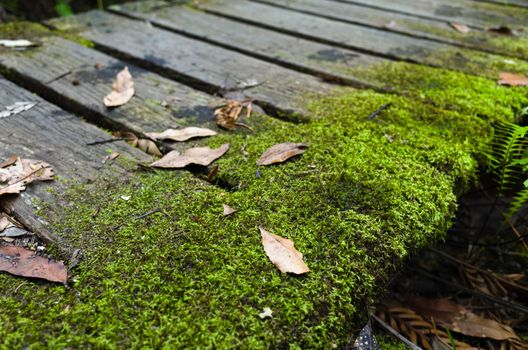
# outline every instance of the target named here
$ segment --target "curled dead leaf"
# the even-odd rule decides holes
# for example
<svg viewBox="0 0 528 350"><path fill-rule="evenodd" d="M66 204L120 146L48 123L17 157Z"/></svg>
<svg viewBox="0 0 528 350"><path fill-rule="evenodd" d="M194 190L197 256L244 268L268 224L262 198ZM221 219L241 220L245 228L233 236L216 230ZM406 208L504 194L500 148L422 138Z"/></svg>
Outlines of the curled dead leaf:
<svg viewBox="0 0 528 350"><path fill-rule="evenodd" d="M0 163L0 169L12 165L17 161L18 157L19 156L13 155L6 160Z"/></svg>
<svg viewBox="0 0 528 350"><path fill-rule="evenodd" d="M267 231L263 228L259 227L262 239L262 243L265 251L270 260L280 271L284 273L303 274L309 272L310 270L303 260L303 254L295 249L293 241L271 233Z"/></svg>
<svg viewBox="0 0 528 350"><path fill-rule="evenodd" d="M36 255L33 251L17 246L0 246L0 271L4 271L19 276L37 278L43 279L54 282L67 283L67 270L64 264L53 260Z"/></svg>
<svg viewBox="0 0 528 350"><path fill-rule="evenodd" d="M224 216L228 216L236 212L236 210L225 204L223 204L223 214Z"/></svg>
<svg viewBox="0 0 528 350"><path fill-rule="evenodd" d="M182 154L175 150L172 151L150 165L154 167L167 168L182 168L191 164L196 164L206 166L210 165L215 160L224 155L229 150L229 144L224 144L215 150L208 147L199 147L188 149Z"/></svg>
<svg viewBox="0 0 528 350"><path fill-rule="evenodd" d="M112 133L113 136L118 139L122 139L128 142L134 147L136 147L138 142L138 138L134 133L127 131L117 131Z"/></svg>
<svg viewBox="0 0 528 350"><path fill-rule="evenodd" d="M251 129L250 127L245 124L237 122L243 109L246 109L246 117L250 117L252 110L252 101L250 100L239 101L235 100L228 100L226 104L218 108L214 112L214 114L217 125L228 130L235 130L239 126L245 127Z"/></svg>
<svg viewBox="0 0 528 350"><path fill-rule="evenodd" d="M52 167L47 163L42 161L29 159L17 158L16 162L10 165L0 169L0 196L7 194L16 194L26 189L26 185L35 181L48 181L53 180L53 176L54 176Z"/></svg>
<svg viewBox="0 0 528 350"><path fill-rule="evenodd" d="M459 32L463 34L468 34L466 33L470 32L470 28L466 25L459 23L454 22L450 22L449 25L453 28Z"/></svg>
<svg viewBox="0 0 528 350"><path fill-rule="evenodd" d="M112 86L113 91L104 98L104 102L105 106L110 107L116 107L122 105L126 103L131 99L135 92L134 87L134 83L131 75L126 65L125 68L117 74L116 79Z"/></svg>
<svg viewBox="0 0 528 350"><path fill-rule="evenodd" d="M517 86L528 86L528 77L524 75L520 75L506 72L501 72L499 75L500 78L498 82L500 85Z"/></svg>
<svg viewBox="0 0 528 350"><path fill-rule="evenodd" d="M201 137L205 137L217 135L217 132L206 128L192 127L188 127L183 129L168 129L160 133L153 132L145 134L149 137L156 140L166 140L166 139L180 142L188 140L192 138Z"/></svg>
<svg viewBox="0 0 528 350"><path fill-rule="evenodd" d="M509 36L513 36L518 34L516 31L511 28L507 26L498 26L496 27L491 27L486 29L486 31L498 34Z"/></svg>
<svg viewBox="0 0 528 350"><path fill-rule="evenodd" d="M112 152L112 153L108 155L103 159L102 163L105 164L108 162L112 161L119 157L120 155L120 153L118 152Z"/></svg>
<svg viewBox="0 0 528 350"><path fill-rule="evenodd" d="M147 139L138 139L137 142L137 148L150 155L158 156L159 157L163 156L163 155L157 146L156 143L151 140Z"/></svg>
<svg viewBox="0 0 528 350"><path fill-rule="evenodd" d="M285 161L294 156L299 155L305 152L308 147L308 145L304 143L295 143L287 142L285 143L277 144L267 149L261 156L257 161L257 165L270 165L276 163L280 163Z"/></svg>

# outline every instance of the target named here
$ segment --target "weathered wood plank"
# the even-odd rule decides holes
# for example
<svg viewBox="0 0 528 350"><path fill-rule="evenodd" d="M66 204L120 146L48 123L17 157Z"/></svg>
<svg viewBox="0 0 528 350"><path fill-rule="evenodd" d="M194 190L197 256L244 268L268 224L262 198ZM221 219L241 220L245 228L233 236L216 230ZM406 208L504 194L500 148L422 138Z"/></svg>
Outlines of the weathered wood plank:
<svg viewBox="0 0 528 350"><path fill-rule="evenodd" d="M523 61L467 48L457 47L447 44L385 31L378 29L340 22L260 3L234 0L217 0L198 3L199 8L215 14L276 30L347 48L366 51L387 57L457 70L494 79L498 78L498 73L503 70L521 72L528 69L528 63ZM255 12L260 15L254 17Z"/></svg>
<svg viewBox="0 0 528 350"><path fill-rule="evenodd" d="M483 29L490 27L502 25L509 26L527 26L528 9L503 6L495 4L481 2L477 2L470 0L458 0L455 2L448 0L337 0L344 2L354 4L358 4L370 7L427 18L445 21L453 21L475 26Z"/></svg>
<svg viewBox="0 0 528 350"><path fill-rule="evenodd" d="M112 11L134 18L147 20L157 26L207 41L269 61L319 76L324 79L362 86L375 86L376 82L360 80L349 69L356 66L365 68L370 65L388 61L379 57L294 37L274 31L242 23L186 7L172 6L167 2L154 0L127 4L111 7Z"/></svg>
<svg viewBox="0 0 528 350"><path fill-rule="evenodd" d="M116 59L97 51L58 37L41 38L42 43L40 47L24 51L4 51L0 53L0 65L22 83L63 107L77 112L90 119L96 124L113 129L130 130L139 133L149 132L156 128L176 127L181 125L209 123L212 119L213 108L220 103L218 99ZM136 94L128 103L118 108L110 109L103 105L103 99L111 90L111 86L116 74L127 65L135 81ZM160 104L166 99L170 100L166 108Z"/></svg>
<svg viewBox="0 0 528 350"><path fill-rule="evenodd" d="M60 178L82 182L92 181L101 176L124 174L127 171L116 162L102 166L102 161L108 153L109 148L127 157L140 161L149 161L150 157L121 141L103 145L86 146L86 143L98 139L106 139L110 137L107 133L89 124L51 104L31 93L0 77L0 92L1 110L14 103L24 101L39 102L36 106L29 110L0 120L0 159L4 160L14 154L20 157L46 161L53 167L57 180L50 182L32 183L21 195L3 196L0 200L0 207L15 216L19 221L46 241L60 243L60 239L50 230L46 221L35 212L39 205L36 201L52 203L54 196L49 189L53 189L56 193L64 191L68 185ZM51 213L60 214L60 208L51 208Z"/></svg>
<svg viewBox="0 0 528 350"><path fill-rule="evenodd" d="M505 45L504 35L489 32L474 28L468 33L463 34L455 30L448 22L444 22L411 16L353 4L334 1L304 0L258 0L260 2L297 10L306 13L356 24L361 24L394 32L406 34L418 37L431 39L466 47L523 58L528 58L528 33L522 33L515 37L508 38L512 43Z"/></svg>
<svg viewBox="0 0 528 350"><path fill-rule="evenodd" d="M75 29L82 36L94 42L101 49L126 58L140 65L146 66L170 77L182 80L195 87L205 86L217 92L239 90L249 82L258 84L242 91L244 95L255 100L270 114L302 116L307 114L305 107L305 96L326 94L333 90L335 86L323 82L312 76L300 73L229 50L154 27L142 21L131 20L115 15L98 11L94 11L73 17L69 17L51 23L62 29ZM223 93L227 96L240 95L240 90L235 94Z"/></svg>
<svg viewBox="0 0 528 350"><path fill-rule="evenodd" d="M501 5L506 6L516 6L526 8L528 8L528 1L524 0L473 0L475 1L487 3L492 3Z"/></svg>

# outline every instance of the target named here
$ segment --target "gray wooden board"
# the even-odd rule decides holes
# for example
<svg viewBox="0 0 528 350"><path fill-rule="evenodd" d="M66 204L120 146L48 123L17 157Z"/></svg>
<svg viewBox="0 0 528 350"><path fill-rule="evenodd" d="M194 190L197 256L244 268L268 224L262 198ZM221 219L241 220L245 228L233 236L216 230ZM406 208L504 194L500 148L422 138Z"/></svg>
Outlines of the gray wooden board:
<svg viewBox="0 0 528 350"><path fill-rule="evenodd" d="M495 79L497 78L499 68L495 63L505 62L506 57L471 49L453 46L448 44L413 37L358 25L340 22L260 3L238 0L219 0L215 1L206 1L197 3L200 8L212 13L299 36L305 37L343 47L367 51L381 55L418 63L458 70Z"/></svg>
<svg viewBox="0 0 528 350"><path fill-rule="evenodd" d="M167 7L169 3L162 1L143 1L138 3L132 3L111 7L114 12L136 18L147 20L156 25L161 27L218 44L238 51L293 68L312 73L328 79L363 86L372 86L375 82L363 81L355 77L352 72L346 73L347 69L351 67L366 67L370 65L383 62L388 60L379 57L360 53L356 51L336 47L294 37L274 31L250 25L181 6Z"/></svg>
<svg viewBox="0 0 528 350"><path fill-rule="evenodd" d="M13 154L19 157L46 161L53 167L57 180L30 184L25 191L19 195L1 196L0 207L14 215L21 223L47 241L61 242L50 230L45 220L36 214L36 200L51 203L55 196L48 190L51 188L60 193L68 186L64 179L86 182L111 174L123 174L126 170L119 166L119 162L113 162L103 165L102 162L110 149L126 157L141 161L147 161L152 158L121 141L110 144L90 146L84 144L95 139L109 138L108 134L94 126L85 122L6 80L0 76L0 110L14 103L27 101L38 102L35 107L19 114L0 119L0 160L4 160ZM60 206L50 209L60 216Z"/></svg>
<svg viewBox="0 0 528 350"><path fill-rule="evenodd" d="M142 133L183 125L210 124L213 118L213 110L221 101L211 96L121 61L97 51L59 37L47 37L42 39L42 46L24 51L6 50L0 51L0 65L16 76L18 80L57 104L80 113L89 118L95 123L112 129L127 130ZM134 79L136 94L127 104L110 110L103 105L103 98L111 91L111 87L117 73L127 65ZM166 108L160 104L165 100L169 101Z"/></svg>
<svg viewBox="0 0 528 350"><path fill-rule="evenodd" d="M217 46L154 27L147 22L128 19L115 15L99 11L98 10L52 22L52 24L62 29L75 29L82 36L94 42L100 49L111 51L114 55L122 56L176 79L181 79L192 86L201 85L218 90L237 90L247 82L258 82L256 86L245 89L242 94L253 99L272 114L277 110L294 115L307 115L305 100L307 96L325 95L334 89L333 85L322 82L318 78L301 73ZM241 94L227 94L228 96Z"/></svg>
<svg viewBox="0 0 528 350"><path fill-rule="evenodd" d="M527 26L528 9L507 6L470 0L459 0L455 1L447 0L337 0L344 2L372 7L400 13L410 14L415 16L445 21L453 21L482 28L482 29L490 27L502 25L511 26Z"/></svg>
<svg viewBox="0 0 528 350"><path fill-rule="evenodd" d="M308 0L258 0L262 2L293 9L307 13L351 23L361 24L390 31L421 37L472 48L524 58L528 58L528 52L521 53L494 40L505 37L502 35L473 28L469 33L461 33L454 29L448 22L444 22L416 17L409 15L391 12L369 7L334 1ZM528 37L528 33L519 33L524 37ZM511 40L520 40L520 37L512 37Z"/></svg>

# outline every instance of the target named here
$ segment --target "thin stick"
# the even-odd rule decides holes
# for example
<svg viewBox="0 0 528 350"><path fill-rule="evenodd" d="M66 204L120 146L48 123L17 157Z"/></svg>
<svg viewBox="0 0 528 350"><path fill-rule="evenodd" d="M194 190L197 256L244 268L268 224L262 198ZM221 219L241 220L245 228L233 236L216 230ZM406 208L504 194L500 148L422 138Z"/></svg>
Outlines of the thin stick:
<svg viewBox="0 0 528 350"><path fill-rule="evenodd" d="M120 141L124 141L128 140L125 138L111 138L113 139L109 139L103 140L90 142L85 144L87 146L103 144Z"/></svg>
<svg viewBox="0 0 528 350"><path fill-rule="evenodd" d="M383 328L399 340L404 343L409 347L414 350L423 350L422 348L416 345L410 341L384 321L375 315L370 316Z"/></svg>
<svg viewBox="0 0 528 350"><path fill-rule="evenodd" d="M367 120L371 120L375 118L377 116L383 111L392 105L392 103L390 102L385 104L380 107L367 117Z"/></svg>

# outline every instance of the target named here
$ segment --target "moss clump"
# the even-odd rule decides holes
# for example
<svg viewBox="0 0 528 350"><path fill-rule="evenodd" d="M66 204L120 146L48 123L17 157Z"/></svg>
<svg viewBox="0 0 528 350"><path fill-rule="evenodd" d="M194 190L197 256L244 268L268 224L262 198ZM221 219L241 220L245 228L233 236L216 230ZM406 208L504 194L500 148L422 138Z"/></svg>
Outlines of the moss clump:
<svg viewBox="0 0 528 350"><path fill-rule="evenodd" d="M373 80L382 87L426 103L432 104L442 109L456 111L463 115L477 116L487 121L508 120L512 121L522 108L528 105L528 87L507 87L498 85L495 81L445 69L422 66L401 62L380 64L369 69L354 69L353 73L361 78Z"/></svg>
<svg viewBox="0 0 528 350"><path fill-rule="evenodd" d="M0 337L5 347L54 348L184 348L315 348L342 347L349 342L361 322L363 300L372 298L395 265L410 252L442 236L450 224L455 208L456 194L454 189L472 182L478 165L471 155L478 140L485 139L487 124L477 117L443 111L431 105L400 96L345 89L335 95L312 103L309 107L318 118L310 123L297 125L263 116L252 116L255 133L226 134L207 140L213 146L229 141L231 151L218 162L220 169L217 182L231 185L230 191L206 184L187 173L158 172L138 175L122 187L103 183L73 191L61 201L70 204L62 208L61 222L55 222L55 231L83 250L85 258L73 273L73 282L70 288L29 283L18 287L20 280L0 274ZM306 277L281 275L268 260L260 244L259 224L277 234L293 239L312 270ZM308 142L311 146L303 156L277 166L258 168L254 162L265 149L277 142ZM365 118L382 104L393 104L371 122ZM273 309L273 319L262 320L257 315L265 306ZM234 216L222 217L222 203L238 209ZM135 218L156 208L161 210L141 219Z"/></svg>

